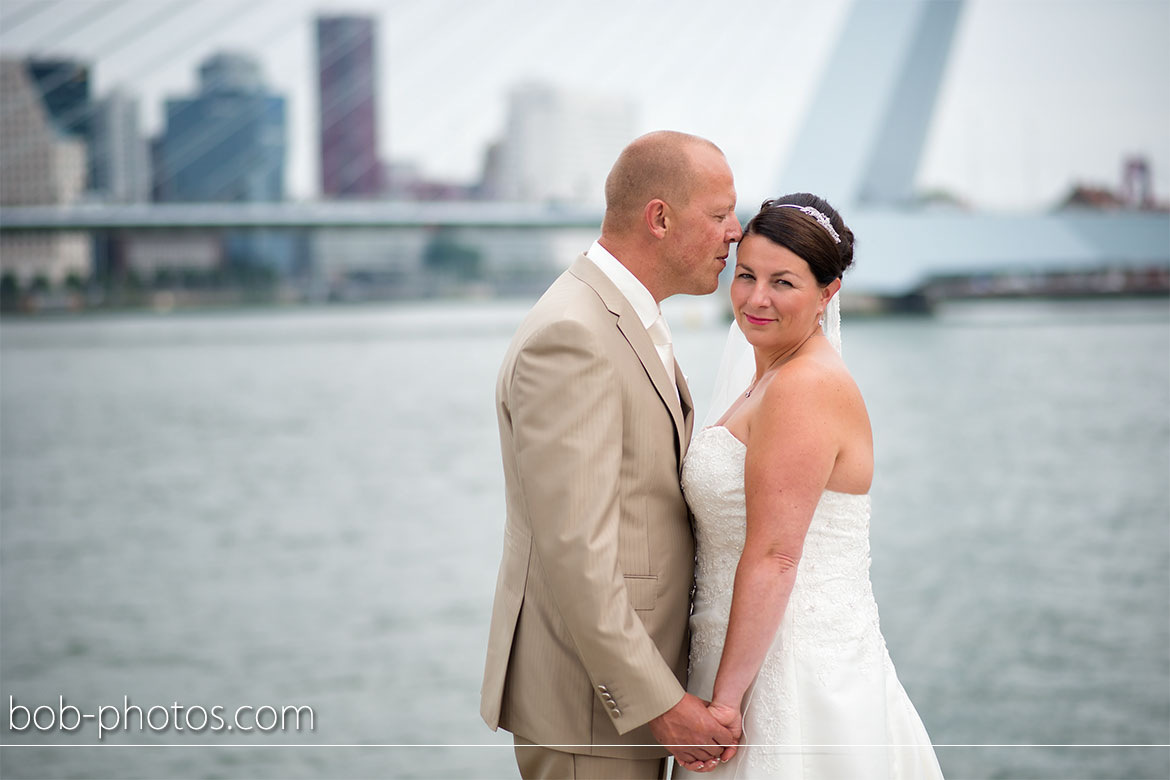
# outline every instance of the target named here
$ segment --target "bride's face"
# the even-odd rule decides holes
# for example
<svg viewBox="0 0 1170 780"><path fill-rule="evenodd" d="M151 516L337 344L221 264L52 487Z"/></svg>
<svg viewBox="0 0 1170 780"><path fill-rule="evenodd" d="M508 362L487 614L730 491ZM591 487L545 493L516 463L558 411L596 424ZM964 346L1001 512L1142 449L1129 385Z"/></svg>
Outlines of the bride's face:
<svg viewBox="0 0 1170 780"><path fill-rule="evenodd" d="M747 339L753 346L782 348L790 343L799 343L812 331L832 294L830 288L819 285L807 262L791 251L758 234L749 234L740 242L737 252L737 264L730 290L730 297L736 320Z"/></svg>

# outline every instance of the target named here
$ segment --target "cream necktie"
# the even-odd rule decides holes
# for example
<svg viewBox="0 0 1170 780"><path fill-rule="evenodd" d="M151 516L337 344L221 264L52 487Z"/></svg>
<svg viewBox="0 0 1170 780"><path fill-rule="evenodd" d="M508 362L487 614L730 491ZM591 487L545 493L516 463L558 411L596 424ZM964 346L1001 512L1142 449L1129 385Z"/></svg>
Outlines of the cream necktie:
<svg viewBox="0 0 1170 780"><path fill-rule="evenodd" d="M669 378L677 393L677 384L675 374L675 364L670 331L661 312L658 316L650 325L647 330L653 342Z"/></svg>

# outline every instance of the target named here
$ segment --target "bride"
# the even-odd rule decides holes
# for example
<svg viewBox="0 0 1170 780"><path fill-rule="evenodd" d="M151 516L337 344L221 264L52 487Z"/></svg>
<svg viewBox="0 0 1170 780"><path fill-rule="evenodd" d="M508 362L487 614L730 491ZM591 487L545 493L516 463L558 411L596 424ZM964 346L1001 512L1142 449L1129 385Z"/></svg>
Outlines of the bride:
<svg viewBox="0 0 1170 780"><path fill-rule="evenodd" d="M854 236L831 205L813 195L795 194L767 202L743 230L730 295L737 326L746 339L747 370L737 372L725 355L723 377L734 385L734 399L714 425L697 433L685 460L682 485L694 515L697 549L696 594L691 623L690 692L710 702L713 715L743 728L738 755L713 769L718 776L785 778L939 778L942 774L926 731L895 674L881 634L869 577L869 490L873 473L872 435L865 404L839 353L839 291L843 272L852 262ZM690 764L687 769L709 770L710 764Z"/></svg>

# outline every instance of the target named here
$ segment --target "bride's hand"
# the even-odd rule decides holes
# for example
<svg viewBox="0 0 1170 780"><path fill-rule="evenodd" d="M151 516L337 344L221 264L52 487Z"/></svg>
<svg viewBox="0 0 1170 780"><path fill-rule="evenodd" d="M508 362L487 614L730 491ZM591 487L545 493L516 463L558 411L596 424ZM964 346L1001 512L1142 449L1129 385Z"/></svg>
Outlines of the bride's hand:
<svg viewBox="0 0 1170 780"><path fill-rule="evenodd" d="M725 762L730 761L737 751L738 740L742 739L742 716L738 708L716 702L708 703L708 711L715 720L732 732L736 740L736 744L726 747L721 757L721 761Z"/></svg>
<svg viewBox="0 0 1170 780"><path fill-rule="evenodd" d="M737 751L737 744L742 735L742 716L736 708L726 705L711 703L706 703L708 711L715 720L732 732L737 742L726 747L718 760L686 762L680 760L679 762L682 767L692 772L709 772L722 763L726 763L732 759Z"/></svg>
<svg viewBox="0 0 1170 780"><path fill-rule="evenodd" d="M704 762L700 761L692 762L684 762L680 760L678 764L688 771L698 773L710 771L716 767L722 762L719 760L712 760Z"/></svg>

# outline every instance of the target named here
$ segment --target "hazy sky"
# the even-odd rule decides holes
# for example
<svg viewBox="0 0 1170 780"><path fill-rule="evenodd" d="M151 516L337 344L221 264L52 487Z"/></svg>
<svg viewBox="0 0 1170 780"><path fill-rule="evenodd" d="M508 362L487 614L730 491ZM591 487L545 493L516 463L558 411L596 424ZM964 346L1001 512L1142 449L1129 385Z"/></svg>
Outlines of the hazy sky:
<svg viewBox="0 0 1170 780"><path fill-rule="evenodd" d="M777 177L850 3L846 0L354 0L342 4L313 0L0 0L0 53L74 56L92 61L96 95L119 85L141 97L144 122L151 133L159 130L162 98L193 91L198 62L220 49L250 50L259 57L270 85L289 99L289 191L297 199L317 194L314 17L317 12L374 14L378 19L382 156L416 161L430 175L469 182L479 176L484 146L502 132L509 88L524 80L539 80L579 92L627 97L638 106L638 132L665 127L697 133L716 141L729 156L743 203L753 205L780 187ZM1117 186L1124 156L1139 153L1151 160L1158 198L1170 199L1170 0L967 0L960 22L919 174L919 186L947 188L988 209L1042 208L1060 198L1074 181Z"/></svg>

